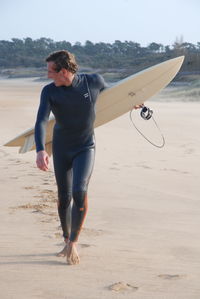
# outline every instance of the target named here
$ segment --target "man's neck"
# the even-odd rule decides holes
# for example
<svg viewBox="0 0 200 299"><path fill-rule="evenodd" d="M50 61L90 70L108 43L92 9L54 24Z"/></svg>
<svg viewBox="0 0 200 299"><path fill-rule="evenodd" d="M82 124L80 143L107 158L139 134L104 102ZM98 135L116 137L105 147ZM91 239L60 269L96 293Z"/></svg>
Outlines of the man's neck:
<svg viewBox="0 0 200 299"><path fill-rule="evenodd" d="M76 75L71 73L66 79L64 83L65 86L71 86L74 78L75 76Z"/></svg>

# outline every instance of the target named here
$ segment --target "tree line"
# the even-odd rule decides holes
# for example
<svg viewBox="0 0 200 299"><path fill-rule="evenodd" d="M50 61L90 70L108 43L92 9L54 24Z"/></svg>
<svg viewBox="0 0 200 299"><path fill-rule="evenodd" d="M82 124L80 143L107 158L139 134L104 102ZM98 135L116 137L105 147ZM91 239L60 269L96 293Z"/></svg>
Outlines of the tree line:
<svg viewBox="0 0 200 299"><path fill-rule="evenodd" d="M195 44L176 40L173 45L169 46L170 45L165 46L161 44L153 42L146 47L141 46L139 43L131 41L124 41L124 42L117 40L113 43L106 43L102 42L94 43L88 40L83 45L79 42L72 44L67 41L62 41L56 42L51 39L43 37L35 40L29 37L23 39L13 38L9 41L5 40L0 40L0 68L34 67L39 68L46 66L45 57L50 53L58 50L65 49L75 54L79 65L86 68L105 69L131 69L137 71L147 66L149 66L180 55L185 55L185 60L181 71L193 72L200 71L200 41Z"/></svg>

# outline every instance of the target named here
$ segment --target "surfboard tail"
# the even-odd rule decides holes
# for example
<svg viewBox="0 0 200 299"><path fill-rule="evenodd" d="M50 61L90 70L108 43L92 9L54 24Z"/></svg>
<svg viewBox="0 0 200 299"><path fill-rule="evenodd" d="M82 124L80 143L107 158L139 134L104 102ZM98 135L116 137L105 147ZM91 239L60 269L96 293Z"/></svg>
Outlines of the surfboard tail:
<svg viewBox="0 0 200 299"><path fill-rule="evenodd" d="M20 147L19 152L20 153L26 153L28 151L32 150L32 147L33 149L35 143L34 138L34 134L30 134L32 135L29 135L26 137L25 138L24 144Z"/></svg>
<svg viewBox="0 0 200 299"><path fill-rule="evenodd" d="M25 139L23 146L20 147L19 152L20 153L22 154L32 150L36 147L35 146L34 134L30 134L32 135L27 136ZM51 156L52 152L52 142L50 142L45 144L45 149L49 156Z"/></svg>

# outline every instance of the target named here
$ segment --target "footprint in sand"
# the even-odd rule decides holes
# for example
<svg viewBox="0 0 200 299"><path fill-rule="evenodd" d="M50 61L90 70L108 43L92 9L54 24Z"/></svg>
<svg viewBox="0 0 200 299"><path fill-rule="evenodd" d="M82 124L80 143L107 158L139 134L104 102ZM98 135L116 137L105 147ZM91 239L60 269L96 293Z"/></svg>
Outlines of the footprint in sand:
<svg viewBox="0 0 200 299"><path fill-rule="evenodd" d="M117 292L132 291L137 291L138 289L138 287L136 287L124 282L118 282L116 283L115 283L108 287L109 290Z"/></svg>
<svg viewBox="0 0 200 299"><path fill-rule="evenodd" d="M184 153L188 155L194 154L195 152L196 151L192 148L190 148L186 150L185 151Z"/></svg>
<svg viewBox="0 0 200 299"><path fill-rule="evenodd" d="M20 160L15 160L15 165L19 164L23 164L22 163Z"/></svg>
<svg viewBox="0 0 200 299"><path fill-rule="evenodd" d="M0 152L0 157L5 157L9 155L9 154L5 152L5 151L1 149Z"/></svg>
<svg viewBox="0 0 200 299"><path fill-rule="evenodd" d="M42 223L52 223L52 219L44 219L39 221Z"/></svg>
<svg viewBox="0 0 200 299"><path fill-rule="evenodd" d="M94 230L96 229L91 229L83 227L82 229L83 233L85 233L89 236L98 236L104 234L104 231L100 229Z"/></svg>
<svg viewBox="0 0 200 299"><path fill-rule="evenodd" d="M43 210L47 208L51 208L50 206L44 203L27 203L27 204L14 207L12 207L10 208L16 210L21 209L25 209L25 210L29 209L33 211L31 212L40 212L44 213Z"/></svg>
<svg viewBox="0 0 200 299"><path fill-rule="evenodd" d="M78 245L82 248L87 248L92 246L89 244L80 244Z"/></svg>
<svg viewBox="0 0 200 299"><path fill-rule="evenodd" d="M189 172L185 171L181 171L177 169L170 169L164 168L159 170L163 171L167 171L176 172L182 174L189 174Z"/></svg>
<svg viewBox="0 0 200 299"><path fill-rule="evenodd" d="M35 189L35 187L33 186L27 186L25 187L24 188L24 189L29 190Z"/></svg>
<svg viewBox="0 0 200 299"><path fill-rule="evenodd" d="M119 171L120 169L116 167L110 167L110 170L115 170Z"/></svg>
<svg viewBox="0 0 200 299"><path fill-rule="evenodd" d="M25 175L29 176L38 176L38 174L31 173L29 173Z"/></svg>
<svg viewBox="0 0 200 299"><path fill-rule="evenodd" d="M149 166L144 163L139 163L135 166L146 169L151 169L153 168Z"/></svg>
<svg viewBox="0 0 200 299"><path fill-rule="evenodd" d="M14 176L12 177L9 178L11 179L18 179L18 177Z"/></svg>
<svg viewBox="0 0 200 299"><path fill-rule="evenodd" d="M184 277L184 275L174 274L161 274L159 275L158 276L158 277L168 280L170 280L179 279Z"/></svg>
<svg viewBox="0 0 200 299"><path fill-rule="evenodd" d="M130 165L124 165L124 167L129 168L133 167Z"/></svg>

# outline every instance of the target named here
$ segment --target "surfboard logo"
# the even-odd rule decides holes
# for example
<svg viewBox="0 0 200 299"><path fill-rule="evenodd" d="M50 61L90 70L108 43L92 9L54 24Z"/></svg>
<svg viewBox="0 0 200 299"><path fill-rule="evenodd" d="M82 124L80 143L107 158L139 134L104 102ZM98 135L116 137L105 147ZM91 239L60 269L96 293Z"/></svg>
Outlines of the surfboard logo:
<svg viewBox="0 0 200 299"><path fill-rule="evenodd" d="M136 93L132 91L127 94L132 97L136 95Z"/></svg>

